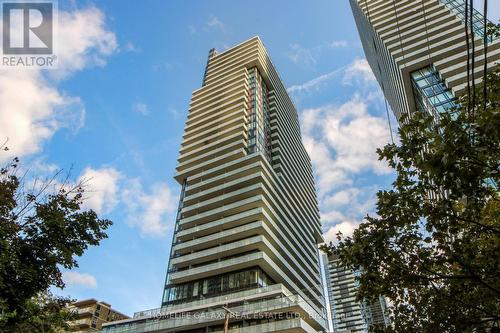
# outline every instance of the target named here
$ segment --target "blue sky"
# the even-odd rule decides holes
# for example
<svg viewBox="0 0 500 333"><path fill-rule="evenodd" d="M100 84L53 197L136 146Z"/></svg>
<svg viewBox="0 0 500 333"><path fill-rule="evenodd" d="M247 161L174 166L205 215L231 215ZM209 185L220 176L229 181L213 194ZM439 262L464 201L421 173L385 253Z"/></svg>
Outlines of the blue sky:
<svg viewBox="0 0 500 333"><path fill-rule="evenodd" d="M1 70L0 82L0 138L9 137L10 155L4 153L0 158L3 162L12 155L19 155L35 176L48 175L61 168L71 171L74 180L86 179L89 191L86 206L115 222L101 246L89 249L79 260L79 268L63 274L68 287L59 293L80 299L92 297L109 302L117 309L130 315L137 311L160 306L179 188L172 178L191 92L200 87L208 50L214 47L222 51L255 35L260 36L291 95L301 118L303 139L313 161L325 237L331 240L338 229L349 234L366 213L373 211L376 190L388 186L394 175L378 160L374 150L390 140L385 108L380 91L365 60L348 2L339 0L293 1L210 1L65 1L59 0L59 68L55 70Z"/></svg>

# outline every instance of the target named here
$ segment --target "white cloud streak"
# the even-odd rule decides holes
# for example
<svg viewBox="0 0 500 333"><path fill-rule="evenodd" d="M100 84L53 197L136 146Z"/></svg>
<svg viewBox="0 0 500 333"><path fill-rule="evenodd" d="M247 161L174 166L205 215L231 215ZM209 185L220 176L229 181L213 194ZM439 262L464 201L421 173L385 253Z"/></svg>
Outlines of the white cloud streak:
<svg viewBox="0 0 500 333"><path fill-rule="evenodd" d="M295 93L310 92L314 90L318 90L322 84L334 78L340 74L345 71L345 67L340 68L328 73L321 75L304 83L296 85L291 86L287 89L288 93Z"/></svg>
<svg viewBox="0 0 500 333"><path fill-rule="evenodd" d="M132 107L133 111L144 116L150 115L149 114L149 109L147 104L140 102L136 102L138 103L134 103Z"/></svg>
<svg viewBox="0 0 500 333"><path fill-rule="evenodd" d="M307 93L320 90L326 83L340 76L341 74L341 81L343 85L350 85L361 84L366 87L376 83L375 77L366 59L355 59L352 63L329 72L312 79L301 84L293 85L287 88L288 93L294 94Z"/></svg>
<svg viewBox="0 0 500 333"><path fill-rule="evenodd" d="M290 50L288 53L288 58L295 64L303 63L304 64L308 66L314 65L316 63L316 59L314 55L313 54L314 51L303 47L299 44L291 44L290 46Z"/></svg>
<svg viewBox="0 0 500 333"><path fill-rule="evenodd" d="M207 26L210 28L217 28L221 30L224 30L225 28L225 24L217 17L212 15L207 23Z"/></svg>
<svg viewBox="0 0 500 333"><path fill-rule="evenodd" d="M89 288L96 288L97 286L97 282L95 277L87 273L81 273L73 271L67 271L62 273L62 278L64 282L67 286L79 286Z"/></svg>
<svg viewBox="0 0 500 333"><path fill-rule="evenodd" d="M335 40L337 41L333 41L327 44L329 48L343 48L348 46L348 42L344 40Z"/></svg>
<svg viewBox="0 0 500 333"><path fill-rule="evenodd" d="M310 48L304 47L301 44L295 43L290 44L289 49L287 53L288 58L296 65L301 64L305 65L309 67L313 66L317 63L317 59L323 54L325 50L330 50L348 47L349 43L344 40L334 40L336 41L326 42L321 44Z"/></svg>
<svg viewBox="0 0 500 333"><path fill-rule="evenodd" d="M375 77L369 64L366 59L355 59L347 68L344 75L343 80L343 84L352 84L361 82L365 84L370 83L375 83L376 81Z"/></svg>

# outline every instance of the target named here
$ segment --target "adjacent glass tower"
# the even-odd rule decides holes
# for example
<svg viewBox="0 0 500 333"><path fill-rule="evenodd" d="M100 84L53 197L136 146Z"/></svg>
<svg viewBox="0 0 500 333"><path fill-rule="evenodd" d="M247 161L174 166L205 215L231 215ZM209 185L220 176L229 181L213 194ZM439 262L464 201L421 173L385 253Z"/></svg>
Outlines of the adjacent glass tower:
<svg viewBox="0 0 500 333"><path fill-rule="evenodd" d="M122 324L108 325L105 332L119 332L127 323L129 331L141 332L224 332L224 315L228 309L233 315L228 326L229 332L324 332L326 323L317 244L323 242L311 163L302 143L297 112L260 39L255 37L221 53L210 50L202 87L193 93L185 126L175 178L182 187L162 305L159 309L137 313L134 320Z"/></svg>
<svg viewBox="0 0 500 333"><path fill-rule="evenodd" d="M467 87L467 47L465 35L465 0L386 1L374 0L349 0L367 59L390 106L399 120L403 114L418 111L425 111L435 115L454 105L456 97L464 93ZM483 37L483 19L481 14L474 10L473 21L473 30L468 32L473 38L475 47L474 76L475 84L482 81L484 58ZM487 63L490 69L500 61L500 42L487 35L488 45Z"/></svg>
<svg viewBox="0 0 500 333"><path fill-rule="evenodd" d="M356 300L356 295L358 287L357 277L361 273L358 271L354 271L344 266L338 257L334 255L328 256L323 254L323 260L325 268L326 279L326 283L333 327L331 332L348 333L366 333L370 332L373 325L388 326L389 322L388 313L385 298L380 296L378 300L374 302L360 302Z"/></svg>

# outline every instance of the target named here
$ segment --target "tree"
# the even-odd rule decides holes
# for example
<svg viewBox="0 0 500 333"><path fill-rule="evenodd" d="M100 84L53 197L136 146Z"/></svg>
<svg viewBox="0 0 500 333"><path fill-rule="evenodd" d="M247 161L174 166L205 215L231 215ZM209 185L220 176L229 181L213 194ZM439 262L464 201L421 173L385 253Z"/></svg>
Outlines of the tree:
<svg viewBox="0 0 500 333"><path fill-rule="evenodd" d="M9 324L3 323L1 327L3 332L28 333L36 332L59 333L70 329L68 322L78 318L77 313L69 309L67 306L72 300L64 297L54 296L49 292L42 292L25 302L22 313L15 312L5 313L4 321L10 320Z"/></svg>
<svg viewBox="0 0 500 333"><path fill-rule="evenodd" d="M500 324L500 201L498 187L500 164L500 71L496 69L487 75L486 98L478 86L476 104L469 106L465 97L459 100L459 106L442 114L436 119L423 112L418 112L407 118L399 130L400 144L388 144L377 151L381 160L385 160L397 174L391 189L378 191L377 216L368 216L351 237L343 238L340 233L338 247L332 244L324 249L337 253L346 266L361 270L358 299L373 299L384 294L390 301L393 326L384 330L390 332L483 332Z"/></svg>
<svg viewBox="0 0 500 333"><path fill-rule="evenodd" d="M25 175L19 176L19 161L16 157L11 163L0 169L0 332L54 332L59 328L64 326L65 321L72 316L65 308L70 300L52 296L47 290L52 286L64 288L61 268L68 269L78 267L75 257L81 256L90 245L98 245L101 240L107 237L105 231L113 222L99 218L93 210L81 211L84 192L84 183L72 184L66 179L59 183L60 172L56 173L51 179L41 182L33 180L29 185Z"/></svg>

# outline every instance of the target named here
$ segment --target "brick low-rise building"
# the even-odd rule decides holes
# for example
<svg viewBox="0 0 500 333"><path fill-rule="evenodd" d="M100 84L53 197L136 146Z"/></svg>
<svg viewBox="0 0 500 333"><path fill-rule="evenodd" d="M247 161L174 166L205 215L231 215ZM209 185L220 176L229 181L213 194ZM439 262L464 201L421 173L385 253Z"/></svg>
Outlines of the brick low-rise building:
<svg viewBox="0 0 500 333"><path fill-rule="evenodd" d="M129 318L128 316L112 309L110 304L92 299L88 299L79 301L72 303L70 309L78 312L78 318L71 322L70 323L70 332L77 333L82 333L95 332L100 330L103 323L115 321Z"/></svg>

